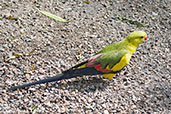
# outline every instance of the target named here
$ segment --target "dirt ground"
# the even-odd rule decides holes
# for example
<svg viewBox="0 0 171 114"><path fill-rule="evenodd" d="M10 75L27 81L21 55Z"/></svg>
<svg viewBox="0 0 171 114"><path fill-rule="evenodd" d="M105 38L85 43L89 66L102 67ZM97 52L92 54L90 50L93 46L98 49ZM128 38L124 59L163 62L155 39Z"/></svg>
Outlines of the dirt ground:
<svg viewBox="0 0 171 114"><path fill-rule="evenodd" d="M86 113L99 114L125 113L138 114L144 113L153 114L171 114L171 55L170 51L171 47L171 4L170 0L92 0L89 4L85 3L81 0L1 0L0 3L0 112L8 113L12 113L16 112L21 113L73 113L82 114ZM83 79L79 78L45 84L37 85L26 89L22 89L15 91L8 91L9 87L26 83L41 79L61 72L85 60L107 45L121 40L131 32L137 30L144 30L148 35L148 40L144 42L138 47L129 64L111 81L105 79L100 76L89 76ZM68 23L57 22L41 14L38 10L44 10L71 21ZM127 21L121 21L117 16L118 13L123 17L140 22L148 26L142 27L138 27L134 24ZM8 61L6 59L16 53L28 53L35 48L35 52L27 56L21 56Z"/></svg>

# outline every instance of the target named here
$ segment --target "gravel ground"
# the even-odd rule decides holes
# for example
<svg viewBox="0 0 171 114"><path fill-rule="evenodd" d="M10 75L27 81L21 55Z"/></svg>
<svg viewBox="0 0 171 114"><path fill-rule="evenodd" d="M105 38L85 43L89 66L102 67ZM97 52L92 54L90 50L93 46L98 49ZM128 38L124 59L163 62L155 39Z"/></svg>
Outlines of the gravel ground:
<svg viewBox="0 0 171 114"><path fill-rule="evenodd" d="M108 0L97 0L91 1L89 5L79 0L1 0L0 5L0 112L37 113L56 113L101 113L105 114L114 113L130 113L134 114L146 113L167 114L171 113L171 55L170 51L171 47L171 2L168 0ZM83 78L78 78L33 86L28 89L24 89L15 91L9 91L8 88L14 85L22 84L44 78L61 72L88 58L99 50L107 45L121 40L131 32L137 30L143 30L147 32L149 39L140 45L130 62L121 73L120 73L111 81L104 79L100 76L91 76ZM57 22L39 13L38 9L47 11L68 20L72 20L72 22L66 23ZM130 19L135 20L148 25L148 26L139 28L135 25L128 22L122 22L117 18L117 14ZM5 59L11 56L15 53L27 53L36 48L36 51L29 56L24 56L5 62ZM33 72L26 72L27 69L31 70L33 65L35 69Z"/></svg>

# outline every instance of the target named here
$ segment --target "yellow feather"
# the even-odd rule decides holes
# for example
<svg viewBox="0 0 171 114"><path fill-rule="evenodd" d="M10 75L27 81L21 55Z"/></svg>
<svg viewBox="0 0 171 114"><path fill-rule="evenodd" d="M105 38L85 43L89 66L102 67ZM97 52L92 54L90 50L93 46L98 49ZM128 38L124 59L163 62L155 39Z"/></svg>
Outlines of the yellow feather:
<svg viewBox="0 0 171 114"><path fill-rule="evenodd" d="M102 75L105 79L106 78L110 80L112 80L115 75L116 74L104 74Z"/></svg>
<svg viewBox="0 0 171 114"><path fill-rule="evenodd" d="M80 66L76 69L78 69L86 67L86 64L84 64Z"/></svg>
<svg viewBox="0 0 171 114"><path fill-rule="evenodd" d="M117 63L114 67L110 69L108 65L106 68L106 69L111 70L113 70L115 72L120 70L127 64L128 64L131 58L131 54L125 54L127 55L123 56L119 63ZM108 78L106 79L112 80L115 75L116 74L104 74L102 75L104 78Z"/></svg>
<svg viewBox="0 0 171 114"><path fill-rule="evenodd" d="M106 69L113 70L115 72L121 70L124 66L128 64L131 58L131 54L125 54L127 55L123 56L119 63L117 63L114 67L110 69L108 65Z"/></svg>

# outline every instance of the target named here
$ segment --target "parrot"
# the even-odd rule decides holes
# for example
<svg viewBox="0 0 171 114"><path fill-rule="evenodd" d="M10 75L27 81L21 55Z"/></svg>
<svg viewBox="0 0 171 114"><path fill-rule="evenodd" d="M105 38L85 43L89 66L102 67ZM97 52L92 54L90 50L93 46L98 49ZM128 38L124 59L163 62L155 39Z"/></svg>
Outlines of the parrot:
<svg viewBox="0 0 171 114"><path fill-rule="evenodd" d="M77 77L82 77L90 75L102 75L102 77L112 80L114 76L122 70L129 62L137 47L145 40L147 40L147 36L146 32L142 31L135 31L131 33L130 33L126 38L121 41L114 43L111 44L103 48L99 51L96 54L85 61L78 64L66 70L59 74L33 82L22 85L11 87L10 90L15 90L27 87L34 85L52 82L57 81L64 80Z"/></svg>

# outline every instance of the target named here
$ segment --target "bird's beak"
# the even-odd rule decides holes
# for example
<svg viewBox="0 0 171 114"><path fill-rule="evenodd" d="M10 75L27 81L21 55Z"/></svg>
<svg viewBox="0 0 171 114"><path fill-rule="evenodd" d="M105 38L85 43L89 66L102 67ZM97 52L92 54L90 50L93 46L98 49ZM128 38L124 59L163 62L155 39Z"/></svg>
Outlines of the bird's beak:
<svg viewBox="0 0 171 114"><path fill-rule="evenodd" d="M147 40L148 39L146 35L145 40Z"/></svg>

